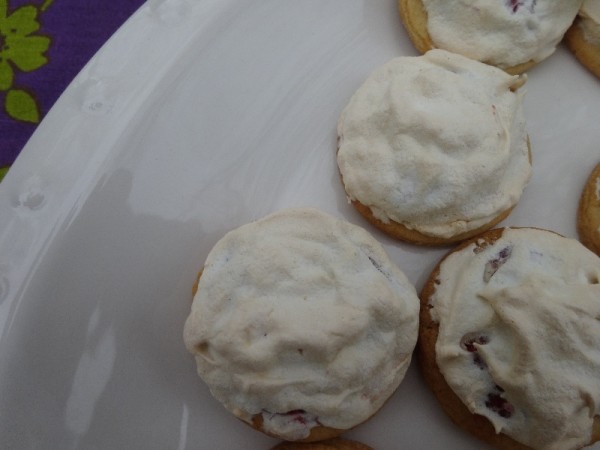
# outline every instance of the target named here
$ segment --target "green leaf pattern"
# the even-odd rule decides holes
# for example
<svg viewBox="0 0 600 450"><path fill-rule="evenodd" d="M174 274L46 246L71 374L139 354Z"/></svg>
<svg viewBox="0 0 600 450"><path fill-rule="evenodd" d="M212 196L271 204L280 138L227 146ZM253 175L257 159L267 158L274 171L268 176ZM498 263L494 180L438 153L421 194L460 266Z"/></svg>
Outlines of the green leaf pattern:
<svg viewBox="0 0 600 450"><path fill-rule="evenodd" d="M32 95L23 90L15 89L8 90L5 100L5 106L6 110L11 117L17 120L33 123L39 123L40 116L37 104Z"/></svg>
<svg viewBox="0 0 600 450"><path fill-rule="evenodd" d="M37 34L40 28L38 17L39 13L45 11L54 0L45 0L41 7L31 5L25 5L9 13L8 0L0 0L0 93L4 93L4 109L8 116L18 121L37 124L40 120L39 106L34 94L23 87L15 86L15 71L30 72L37 70L47 64L48 60L45 54L49 47L51 42L49 37Z"/></svg>

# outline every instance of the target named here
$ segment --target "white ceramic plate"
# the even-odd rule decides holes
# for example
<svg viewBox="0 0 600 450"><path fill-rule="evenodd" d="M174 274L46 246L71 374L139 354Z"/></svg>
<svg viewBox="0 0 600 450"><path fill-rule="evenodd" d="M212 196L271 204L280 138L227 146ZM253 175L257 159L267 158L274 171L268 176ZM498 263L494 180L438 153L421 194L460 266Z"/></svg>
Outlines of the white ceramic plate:
<svg viewBox="0 0 600 450"><path fill-rule="evenodd" d="M418 289L444 250L417 248L392 241L369 227L345 201L334 159L337 117L352 93L375 67L395 56L416 54L398 19L395 0L149 0L84 69L46 117L0 187L0 439L4 448L101 449L267 449L277 442L240 423L215 402L196 375L193 358L184 350L181 336L190 301L190 289L209 249L227 230L287 206L314 206L366 227L378 237ZM600 158L600 85L564 48L531 72L525 106L534 153L534 174L528 189L506 225L541 226L575 238L575 210L585 177ZM451 425L420 378L414 363L401 387L375 418L347 435L379 449L479 449L482 445Z"/></svg>

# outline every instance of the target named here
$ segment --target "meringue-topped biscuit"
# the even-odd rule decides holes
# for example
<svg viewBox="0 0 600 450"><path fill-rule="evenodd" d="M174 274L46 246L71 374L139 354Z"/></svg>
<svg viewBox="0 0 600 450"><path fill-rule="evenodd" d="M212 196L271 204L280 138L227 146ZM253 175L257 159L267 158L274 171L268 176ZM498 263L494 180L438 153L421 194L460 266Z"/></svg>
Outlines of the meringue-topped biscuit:
<svg viewBox="0 0 600 450"><path fill-rule="evenodd" d="M292 209L278 212L227 233L213 248L207 258L184 330L185 346L195 356L199 375L205 381L214 397L241 420L270 435L290 441L328 439L363 422L375 414L401 382L410 363L417 336L419 301L414 288L397 266L393 264L380 244L363 229L314 209Z"/></svg>
<svg viewBox="0 0 600 450"><path fill-rule="evenodd" d="M577 218L577 227L579 236L582 243L597 254L600 255L600 163L598 163L589 176L582 192L579 204Z"/></svg>
<svg viewBox="0 0 600 450"><path fill-rule="evenodd" d="M552 54L573 21L583 0L476 0L472 1L422 0L399 0L400 15L411 39L417 49L423 53L433 48L439 48L454 52L501 68L511 73L522 73Z"/></svg>
<svg viewBox="0 0 600 450"><path fill-rule="evenodd" d="M585 0L574 23L565 35L565 40L567 44L579 61L595 75L600 78L600 0Z"/></svg>
<svg viewBox="0 0 600 450"><path fill-rule="evenodd" d="M337 162L348 198L361 213L376 226L395 237L419 244L437 245L463 240L493 226L507 216L518 201L530 177L531 169L528 139L522 108L524 76L514 76L494 67L442 50L433 50L422 56L395 58L373 72L352 97L339 118Z"/></svg>
<svg viewBox="0 0 600 450"><path fill-rule="evenodd" d="M423 288L421 302L419 358L424 376L447 413L458 425L499 448L521 449L525 448L567 450L580 448L600 439L600 259L577 241L545 230L527 228L513 229L493 229L451 251L437 266Z"/></svg>

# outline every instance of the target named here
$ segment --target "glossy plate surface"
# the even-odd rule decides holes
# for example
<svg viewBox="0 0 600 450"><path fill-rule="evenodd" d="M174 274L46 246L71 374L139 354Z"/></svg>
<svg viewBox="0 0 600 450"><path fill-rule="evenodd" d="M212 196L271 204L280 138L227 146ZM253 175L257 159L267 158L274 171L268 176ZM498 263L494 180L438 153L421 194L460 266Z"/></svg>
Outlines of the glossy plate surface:
<svg viewBox="0 0 600 450"><path fill-rule="evenodd" d="M347 203L338 176L335 159L337 117L349 98L372 70L396 55L416 55L398 18L395 0L166 0L148 1L82 71L40 126L0 187L0 438L4 448L268 449L277 442L246 427L215 402L195 373L194 361L182 345L182 327L189 309L191 287L209 249L228 230L280 208L311 205L365 227L381 240L392 257L419 288L445 249L421 249L395 242L369 227ZM503 225L538 226L575 238L575 209L586 176L600 157L600 84L562 47L554 56L530 72L525 107L533 149L534 175L519 205ZM379 449L481 449L482 445L454 427L441 411L413 365L400 388L374 419L347 435Z"/></svg>

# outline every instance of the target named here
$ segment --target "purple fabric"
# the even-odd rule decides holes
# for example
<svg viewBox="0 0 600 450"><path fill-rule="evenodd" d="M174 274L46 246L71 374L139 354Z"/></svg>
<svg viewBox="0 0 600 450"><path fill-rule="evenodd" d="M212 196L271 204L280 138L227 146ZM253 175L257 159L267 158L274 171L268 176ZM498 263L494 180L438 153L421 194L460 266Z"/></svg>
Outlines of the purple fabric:
<svg viewBox="0 0 600 450"><path fill-rule="evenodd" d="M51 40L45 54L48 62L35 70L23 71L10 62L14 76L11 89L15 91L24 92L34 100L39 110L39 120L19 120L14 118L15 114L6 109L8 90L0 90L0 168L11 165L35 129L39 122L85 64L114 32L143 4L145 0L124 0L110 1L88 0L0 0L0 28L3 19L2 4L6 4L6 18L21 8L30 5L38 9L36 19L40 26L38 30L31 32L27 36L44 36ZM7 40L6 34L16 31L5 25L0 30L0 52ZM11 111L19 110L18 100L24 100L14 94ZM31 41L31 45L48 42L43 38L36 41L25 39L21 42ZM34 15L33 8L27 8Z"/></svg>

